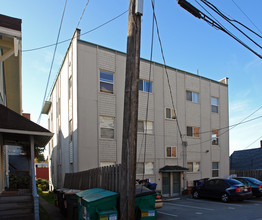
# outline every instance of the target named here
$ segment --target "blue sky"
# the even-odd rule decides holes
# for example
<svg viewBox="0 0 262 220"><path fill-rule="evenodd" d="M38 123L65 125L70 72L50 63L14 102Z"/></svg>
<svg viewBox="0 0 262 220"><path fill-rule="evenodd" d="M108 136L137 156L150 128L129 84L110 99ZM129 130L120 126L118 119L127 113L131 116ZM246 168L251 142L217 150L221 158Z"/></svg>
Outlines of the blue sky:
<svg viewBox="0 0 262 220"><path fill-rule="evenodd" d="M219 80L225 77L229 77L229 117L230 125L238 123L262 106L262 88L261 84L262 74L262 60L253 54L223 32L215 29L202 20L197 19L179 6L175 0L157 1L155 8L165 57L167 65L193 73L215 80ZM22 35L23 51L52 44L56 42L57 35L65 2L64 0L47 0L43 1L29 0L1 0L1 8L0 13L6 15L22 19ZM54 50L54 46L43 49L23 53L22 75L23 97L23 111L31 114L31 119L36 122L40 113L46 84ZM256 0L248 1L244 0L209 0L225 14L243 23L257 32L262 31L262 0ZM122 13L128 9L128 0L90 0L79 26L82 34L104 23ZM127 13L110 23L88 34L82 35L81 39L120 51L126 52L127 18ZM236 150L256 148L260 146L258 138L262 135L262 118L238 126L230 131L230 153ZM70 39L77 25L87 1L73 0L68 0L65 13L60 36L60 41ZM141 57L149 59L150 53L152 18L151 0L144 0L144 13L142 20ZM67 42L58 45L57 51L49 85L48 94L58 72L69 43ZM155 33L153 60L159 63L163 63L157 38ZM262 115L261 109L247 119L255 118ZM249 19L235 6L234 2L248 15ZM202 10L195 0L187 0ZM42 117L41 125L46 126L46 117ZM261 46L262 39L252 36ZM262 50L252 46L258 53L262 54ZM251 23L250 18L259 30ZM230 27L223 22L224 26Z"/></svg>

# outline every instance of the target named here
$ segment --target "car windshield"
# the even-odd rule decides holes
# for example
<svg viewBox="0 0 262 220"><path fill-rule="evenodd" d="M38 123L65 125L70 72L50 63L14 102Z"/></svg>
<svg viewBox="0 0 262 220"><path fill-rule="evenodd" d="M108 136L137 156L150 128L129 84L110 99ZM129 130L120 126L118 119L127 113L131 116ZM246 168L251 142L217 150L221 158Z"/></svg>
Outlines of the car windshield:
<svg viewBox="0 0 262 220"><path fill-rule="evenodd" d="M242 184L240 181L233 179L227 179L227 182L231 185L235 185Z"/></svg>
<svg viewBox="0 0 262 220"><path fill-rule="evenodd" d="M237 178L235 179L241 182L246 185L248 185L248 183L245 179L239 178Z"/></svg>
<svg viewBox="0 0 262 220"><path fill-rule="evenodd" d="M249 181L255 184L256 184L260 185L261 183L262 182L254 178L248 177L250 178L247 178Z"/></svg>

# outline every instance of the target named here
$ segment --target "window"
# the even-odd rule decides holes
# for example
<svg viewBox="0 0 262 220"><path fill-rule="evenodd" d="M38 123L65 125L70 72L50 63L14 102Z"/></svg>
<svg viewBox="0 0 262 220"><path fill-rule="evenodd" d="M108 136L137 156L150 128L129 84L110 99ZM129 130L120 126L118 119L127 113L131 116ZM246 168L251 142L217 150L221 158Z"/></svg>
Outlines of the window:
<svg viewBox="0 0 262 220"><path fill-rule="evenodd" d="M69 143L71 143L73 138L72 139L73 133L73 124L71 119L69 122Z"/></svg>
<svg viewBox="0 0 262 220"><path fill-rule="evenodd" d="M138 121L137 128L137 132L145 133L149 134L153 134L153 122L149 121Z"/></svg>
<svg viewBox="0 0 262 220"><path fill-rule="evenodd" d="M152 93L152 82L151 82L144 80L139 80L139 90L142 91Z"/></svg>
<svg viewBox="0 0 262 220"><path fill-rule="evenodd" d="M219 162L212 162L212 177L218 177L219 175Z"/></svg>
<svg viewBox="0 0 262 220"><path fill-rule="evenodd" d="M177 156L177 147L171 146L167 146L166 149L166 157L169 158L176 158Z"/></svg>
<svg viewBox="0 0 262 220"><path fill-rule="evenodd" d="M166 108L166 119L171 119L175 120L176 119L175 110L170 108Z"/></svg>
<svg viewBox="0 0 262 220"><path fill-rule="evenodd" d="M72 119L73 103L73 90L72 85L73 87L72 78L73 77L70 77L68 83L68 103L69 107L68 112L69 120Z"/></svg>
<svg viewBox="0 0 262 220"><path fill-rule="evenodd" d="M187 100L195 103L199 103L199 94L194 92L188 91L186 91Z"/></svg>
<svg viewBox="0 0 262 220"><path fill-rule="evenodd" d="M211 138L212 142L212 145L218 145L218 130L214 130L213 129Z"/></svg>
<svg viewBox="0 0 262 220"><path fill-rule="evenodd" d="M136 174L143 174L144 171L145 173L146 174L154 174L154 166L153 162L148 162L144 163L138 162L140 163L136 163Z"/></svg>
<svg viewBox="0 0 262 220"><path fill-rule="evenodd" d="M187 136L195 137L199 137L199 127L192 127L188 126L187 129Z"/></svg>
<svg viewBox="0 0 262 220"><path fill-rule="evenodd" d="M188 172L199 172L200 170L200 162L188 162L187 164Z"/></svg>
<svg viewBox="0 0 262 220"><path fill-rule="evenodd" d="M211 98L211 111L215 113L218 113L218 98L212 97Z"/></svg>
<svg viewBox="0 0 262 220"><path fill-rule="evenodd" d="M114 118L112 117L100 116L100 136L101 138L105 138L114 139Z"/></svg>
<svg viewBox="0 0 262 220"><path fill-rule="evenodd" d="M100 91L102 92L113 93L113 73L108 72L104 71L101 70L100 73Z"/></svg>

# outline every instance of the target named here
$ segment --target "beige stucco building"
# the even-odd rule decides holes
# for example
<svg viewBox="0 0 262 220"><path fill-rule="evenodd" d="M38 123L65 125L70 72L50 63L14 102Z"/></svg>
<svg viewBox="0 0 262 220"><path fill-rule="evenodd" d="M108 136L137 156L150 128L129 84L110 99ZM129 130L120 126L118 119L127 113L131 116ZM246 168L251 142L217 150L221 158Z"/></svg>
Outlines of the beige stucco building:
<svg viewBox="0 0 262 220"><path fill-rule="evenodd" d="M157 189L162 190L162 194L171 195L179 193L187 187L193 184L193 180L214 177L227 177L229 173L229 133L220 129L228 127L228 90L227 77L219 82L170 67L166 67L170 83L172 98L171 97L164 65L157 63L151 63L147 60L141 59L140 69L138 127L137 150L137 178L142 178L143 166L145 166L145 177L157 183ZM122 126L124 103L124 94L126 54L107 48L80 40L80 30L77 30L68 49L48 102L46 102L44 113L48 114L49 129L55 134L49 145L52 183L54 187L62 187L65 173L82 171L101 166L121 163L122 133ZM187 143L187 147L182 145L182 141ZM152 73L149 77L150 64ZM184 168L189 168L186 173Z"/></svg>

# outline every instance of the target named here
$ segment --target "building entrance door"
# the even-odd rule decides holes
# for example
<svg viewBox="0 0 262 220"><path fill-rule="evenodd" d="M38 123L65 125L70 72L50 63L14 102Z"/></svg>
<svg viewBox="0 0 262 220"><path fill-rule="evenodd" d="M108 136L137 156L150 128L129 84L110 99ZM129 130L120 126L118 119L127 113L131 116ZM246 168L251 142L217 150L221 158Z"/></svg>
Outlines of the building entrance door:
<svg viewBox="0 0 262 220"><path fill-rule="evenodd" d="M173 173L173 194L180 194L180 173Z"/></svg>
<svg viewBox="0 0 262 220"><path fill-rule="evenodd" d="M169 196L171 191L170 190L170 173L162 173L162 193L163 195L167 195Z"/></svg>

